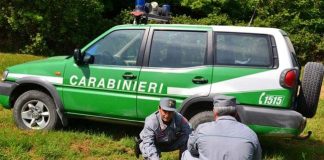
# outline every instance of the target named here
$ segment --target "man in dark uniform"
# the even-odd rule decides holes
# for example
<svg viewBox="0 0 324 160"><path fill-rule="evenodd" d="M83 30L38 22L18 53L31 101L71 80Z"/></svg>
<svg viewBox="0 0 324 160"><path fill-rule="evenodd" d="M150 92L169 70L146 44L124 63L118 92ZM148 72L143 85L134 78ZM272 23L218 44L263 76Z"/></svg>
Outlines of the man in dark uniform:
<svg viewBox="0 0 324 160"><path fill-rule="evenodd" d="M189 136L188 145L188 150L183 153L182 158L184 160L194 160L198 159L203 160L216 160L220 159L227 160L235 160L239 159L244 160L257 160L261 159L261 147L259 143L257 135L249 128L245 125L239 122L234 118L236 114L236 100L234 97L219 95L214 97L214 110L215 121L202 124L200 124L194 132Z"/></svg>
<svg viewBox="0 0 324 160"><path fill-rule="evenodd" d="M168 98L161 98L158 111L152 114L145 119L145 125L143 129L140 134L140 141L139 148L141 152L144 159L156 160L160 159L161 152L167 152L176 150L180 150L179 158L182 154L182 152L186 150L187 146L187 141L191 130L187 120L180 114L176 110L176 101L172 99Z"/></svg>

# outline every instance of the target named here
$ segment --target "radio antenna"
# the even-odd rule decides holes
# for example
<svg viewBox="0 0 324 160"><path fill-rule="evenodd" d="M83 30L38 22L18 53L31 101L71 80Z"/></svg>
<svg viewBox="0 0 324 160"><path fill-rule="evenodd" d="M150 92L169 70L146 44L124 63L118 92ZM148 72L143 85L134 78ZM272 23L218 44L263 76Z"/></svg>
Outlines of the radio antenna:
<svg viewBox="0 0 324 160"><path fill-rule="evenodd" d="M259 3L260 2L259 0L255 8L254 7L254 11L250 20L248 24L249 28L254 18L256 11L257 7L258 9Z"/></svg>

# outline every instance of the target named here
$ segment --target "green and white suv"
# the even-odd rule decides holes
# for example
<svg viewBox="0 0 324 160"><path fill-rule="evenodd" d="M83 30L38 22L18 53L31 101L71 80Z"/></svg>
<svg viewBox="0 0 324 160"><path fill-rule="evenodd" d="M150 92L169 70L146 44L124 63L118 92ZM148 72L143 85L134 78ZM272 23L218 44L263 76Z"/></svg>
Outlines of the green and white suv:
<svg viewBox="0 0 324 160"><path fill-rule="evenodd" d="M0 104L9 109L13 108L15 122L20 129L52 129L61 124L66 125L68 117L73 116L96 119L104 119L114 122L119 122L133 124L143 124L145 117L157 110L158 101L163 97L170 97L176 99L178 111L190 120L194 128L199 124L211 120L212 98L215 94L222 94L236 96L238 103L238 114L241 122L246 124L259 134L271 134L289 136L296 136L302 132L306 123L306 119L315 116L323 77L323 64L311 62L306 65L303 77L303 81L299 81L300 73L300 67L297 61L294 49L286 33L279 29L269 28L221 26L151 24L149 25L123 25L112 28L91 42L80 50L75 50L74 56L59 56L10 67L4 72L3 81L0 85Z"/></svg>

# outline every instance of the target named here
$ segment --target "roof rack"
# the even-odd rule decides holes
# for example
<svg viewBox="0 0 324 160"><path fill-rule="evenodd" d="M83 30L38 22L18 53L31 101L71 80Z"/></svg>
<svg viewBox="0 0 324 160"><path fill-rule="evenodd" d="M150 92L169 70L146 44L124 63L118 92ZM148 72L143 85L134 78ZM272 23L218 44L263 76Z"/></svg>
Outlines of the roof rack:
<svg viewBox="0 0 324 160"><path fill-rule="evenodd" d="M164 23L170 23L171 20L170 5L165 4L160 7L159 7L157 2L145 3L145 0L136 0L136 2L135 9L130 13L133 15L134 19L133 24L147 24L148 20L153 20L157 22Z"/></svg>

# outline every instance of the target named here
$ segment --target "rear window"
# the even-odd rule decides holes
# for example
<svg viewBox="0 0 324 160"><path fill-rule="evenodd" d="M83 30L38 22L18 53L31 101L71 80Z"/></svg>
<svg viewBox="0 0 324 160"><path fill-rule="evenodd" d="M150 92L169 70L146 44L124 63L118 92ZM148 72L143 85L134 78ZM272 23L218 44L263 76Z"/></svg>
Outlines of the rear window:
<svg viewBox="0 0 324 160"><path fill-rule="evenodd" d="M215 64L220 65L254 66L261 67L268 67L272 66L272 54L268 35L256 34L252 34L230 33L215 33L216 45L215 56Z"/></svg>

